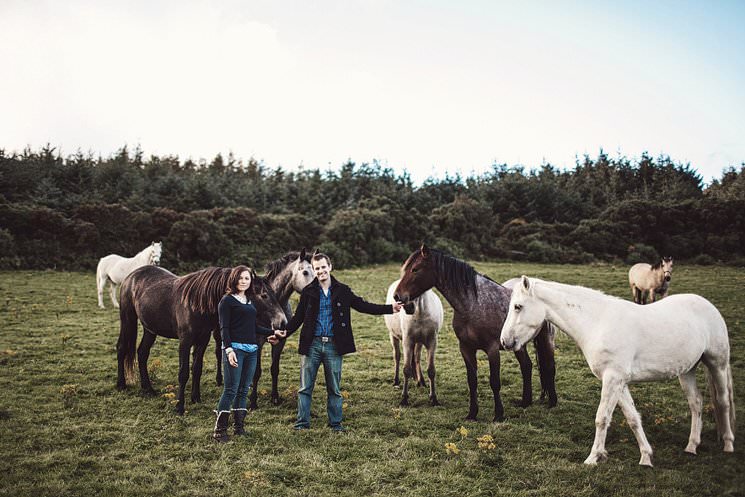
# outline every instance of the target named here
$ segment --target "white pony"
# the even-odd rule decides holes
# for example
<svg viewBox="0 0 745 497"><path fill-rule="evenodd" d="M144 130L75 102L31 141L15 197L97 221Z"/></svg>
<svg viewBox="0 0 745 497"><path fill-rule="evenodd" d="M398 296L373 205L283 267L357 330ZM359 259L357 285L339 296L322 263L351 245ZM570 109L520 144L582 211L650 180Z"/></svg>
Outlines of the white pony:
<svg viewBox="0 0 745 497"><path fill-rule="evenodd" d="M653 266L646 263L638 263L632 266L629 271L629 284L631 289L634 302L640 304L645 304L648 302L655 302L657 294L662 298L667 296L673 268L673 261L671 257L664 257Z"/></svg>
<svg viewBox="0 0 745 497"><path fill-rule="evenodd" d="M142 266L159 264L162 252L162 242L153 242L147 247L131 258L126 258L115 254L111 254L100 259L97 266L97 272L96 276L98 299L98 306L103 309L104 308L103 297L104 286L108 281L110 284L110 294L113 306L119 309L119 305L116 299L116 289L129 274L136 269Z"/></svg>
<svg viewBox="0 0 745 497"><path fill-rule="evenodd" d="M729 339L726 325L719 311L703 297L691 294L674 295L653 305L642 306L586 288L524 277L513 291L507 317L502 328L501 341L505 348L518 350L535 335L544 320L551 322L568 334L577 343L595 376L602 380L601 398L595 419L596 429L594 444L584 464L594 464L606 458L605 440L612 413L618 402L635 436L641 453L640 465L652 465L652 449L642 428L641 419L635 407L627 385L631 383L678 377L687 398L691 413L691 429L686 452L694 454L701 440L702 418L702 398L696 383L696 367L700 361L706 366L718 434L724 440L724 452L733 452L735 421Z"/></svg>
<svg viewBox="0 0 745 497"><path fill-rule="evenodd" d="M428 290L420 296L405 305L405 312L401 312L391 315L384 315L385 322L388 329L391 343L393 349L395 370L394 385L399 385L399 368L401 356L398 343L403 343L404 376L404 384L400 405L408 406L408 380L416 375L418 385L425 385L420 363L422 346L427 347L428 365L427 371L429 380L430 392L429 397L431 405L439 405L436 395L435 386L435 365L434 360L438 334L443 322L444 315L442 302L432 290ZM395 281L389 286L385 303L393 304L395 291L401 279Z"/></svg>

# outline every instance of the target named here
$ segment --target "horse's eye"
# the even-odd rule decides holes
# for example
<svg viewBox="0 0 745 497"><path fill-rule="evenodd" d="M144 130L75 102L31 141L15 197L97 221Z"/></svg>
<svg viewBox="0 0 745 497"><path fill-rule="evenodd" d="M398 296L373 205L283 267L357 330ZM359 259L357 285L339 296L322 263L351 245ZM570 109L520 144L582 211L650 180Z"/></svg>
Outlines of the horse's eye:
<svg viewBox="0 0 745 497"><path fill-rule="evenodd" d="M412 268L411 271L412 273L416 273L418 270L418 268Z"/></svg>
<svg viewBox="0 0 745 497"><path fill-rule="evenodd" d="M518 304L515 304L514 307L515 311L520 311L522 309L522 305Z"/></svg>

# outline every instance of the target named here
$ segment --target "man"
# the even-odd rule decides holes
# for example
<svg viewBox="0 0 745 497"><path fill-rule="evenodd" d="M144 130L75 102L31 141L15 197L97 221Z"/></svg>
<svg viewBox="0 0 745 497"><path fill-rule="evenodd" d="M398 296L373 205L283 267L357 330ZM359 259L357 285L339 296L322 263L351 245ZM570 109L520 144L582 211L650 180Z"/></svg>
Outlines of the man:
<svg viewBox="0 0 745 497"><path fill-rule="evenodd" d="M301 382L298 394L298 415L294 428L300 430L310 428L311 399L318 370L323 363L327 392L327 403L328 425L335 431L344 431L342 424L342 405L343 401L340 390L341 371L343 355L356 351L352 331L350 317L350 307L360 312L376 315L397 313L403 305L399 302L389 305L381 305L369 303L353 293L349 287L339 282L331 275L332 265L329 256L316 252L312 257L312 264L316 279L303 290L294 315L288 323L284 332L277 331L275 336L270 338L270 342L274 343L280 338L288 337L302 325L298 351L301 355Z"/></svg>

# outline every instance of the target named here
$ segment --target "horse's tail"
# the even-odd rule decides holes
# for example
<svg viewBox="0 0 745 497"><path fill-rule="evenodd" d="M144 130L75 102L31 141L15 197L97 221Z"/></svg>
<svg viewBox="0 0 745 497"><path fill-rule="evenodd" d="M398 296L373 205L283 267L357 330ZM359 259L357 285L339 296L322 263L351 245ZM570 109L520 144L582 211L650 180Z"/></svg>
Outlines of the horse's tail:
<svg viewBox="0 0 745 497"><path fill-rule="evenodd" d="M730 426L734 436L736 429L736 412L734 400L733 387L733 380L731 366L729 363L727 366L728 392L729 402L730 408L729 412L730 418Z"/></svg>
<svg viewBox="0 0 745 497"><path fill-rule="evenodd" d="M554 407L557 403L557 397L555 383L555 376L556 370L555 365L554 348L555 327L550 323L545 320L540 330L534 341L541 385L541 396L542 400L547 394L549 407Z"/></svg>
<svg viewBox="0 0 745 497"><path fill-rule="evenodd" d="M129 279L127 279L122 286L120 297L120 333L117 346L120 374L123 372L124 377L119 379L120 382L125 380L129 383L135 383L137 378L135 373L136 353L136 344L138 324L138 319L137 314L131 294L131 289L129 284Z"/></svg>
<svg viewBox="0 0 745 497"><path fill-rule="evenodd" d="M733 391L733 381L732 376L731 367L728 363L726 373L726 387L724 391L719 391L716 386L714 376L708 368L706 370L706 376L710 395L714 411L718 438L721 438L725 431L725 424L728 420L733 434L735 431L736 414L735 409ZM729 420L724 418L724 414L719 407L721 404L719 395L727 395L729 403Z"/></svg>
<svg viewBox="0 0 745 497"><path fill-rule="evenodd" d="M103 265L103 261L104 260L100 259L97 266L96 277L97 290L99 294L103 291L106 275L104 273Z"/></svg>

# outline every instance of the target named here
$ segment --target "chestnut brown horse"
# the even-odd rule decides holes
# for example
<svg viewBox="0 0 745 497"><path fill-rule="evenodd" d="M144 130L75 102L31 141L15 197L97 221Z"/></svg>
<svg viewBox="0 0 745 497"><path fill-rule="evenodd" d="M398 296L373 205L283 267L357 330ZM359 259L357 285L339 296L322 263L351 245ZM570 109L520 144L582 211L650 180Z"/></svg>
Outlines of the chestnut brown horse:
<svg viewBox="0 0 745 497"><path fill-rule="evenodd" d="M141 389L145 395L156 395L146 368L150 350L157 336L179 339L179 390L175 409L178 414L183 414L185 390L189 377L189 355L193 346L194 354L192 369L192 402L201 402L200 385L204 353L214 329L219 329L217 306L228 286L228 280L231 268L212 267L179 277L167 270L157 266L144 266L131 273L122 283L120 295L120 336L117 344L118 374L117 389L126 389L127 380L135 381L134 365L138 320L143 324L144 332L137 353ZM252 274L251 288L247 291L256 307L258 321L279 328L287 322L286 315L270 286L262 279Z"/></svg>
<svg viewBox="0 0 745 497"><path fill-rule="evenodd" d="M472 266L443 252L423 246L411 254L403 265L401 271L401 280L395 291L395 299L407 303L434 286L442 294L454 310L453 328L459 341L460 351L465 363L469 388L470 406L466 420L476 420L478 411L477 392L477 368L476 351L481 350L486 352L490 367L490 384L494 397L494 421L504 420L504 409L500 395L500 332L507 313L511 290L478 273ZM542 392L541 397L548 395L548 407L554 407L557 402L555 386L555 369L553 339L553 329L545 322L534 341L536 348ZM523 378L522 400L518 402L519 406L526 407L532 403L532 363L525 349L515 352Z"/></svg>

